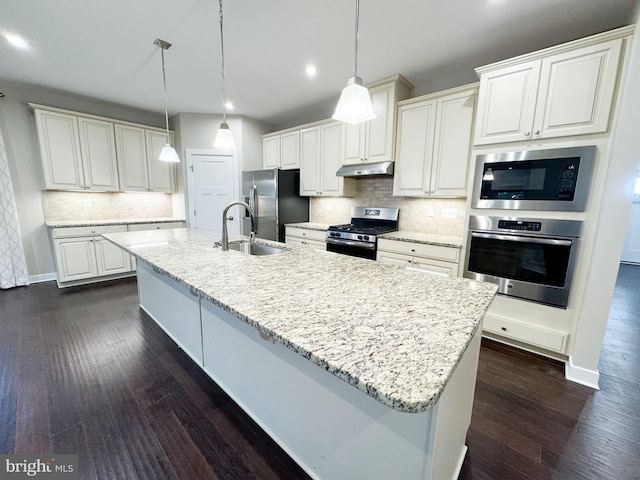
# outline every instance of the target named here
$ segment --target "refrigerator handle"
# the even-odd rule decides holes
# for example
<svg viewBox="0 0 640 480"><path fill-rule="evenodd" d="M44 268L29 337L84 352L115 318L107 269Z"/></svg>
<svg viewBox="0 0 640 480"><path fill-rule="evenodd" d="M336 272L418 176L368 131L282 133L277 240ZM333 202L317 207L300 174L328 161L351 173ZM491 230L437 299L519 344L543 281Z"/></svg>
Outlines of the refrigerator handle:
<svg viewBox="0 0 640 480"><path fill-rule="evenodd" d="M253 183L251 190L251 195L249 201L249 205L252 213L251 220L251 231L257 233L257 223L258 225L257 219L259 214L258 211L258 197L257 186Z"/></svg>

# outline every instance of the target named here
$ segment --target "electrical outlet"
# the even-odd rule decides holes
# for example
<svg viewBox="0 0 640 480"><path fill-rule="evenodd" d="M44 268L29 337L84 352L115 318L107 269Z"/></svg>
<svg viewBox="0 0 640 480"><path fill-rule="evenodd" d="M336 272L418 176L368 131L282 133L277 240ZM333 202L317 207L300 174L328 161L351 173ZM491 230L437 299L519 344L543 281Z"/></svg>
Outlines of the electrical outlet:
<svg viewBox="0 0 640 480"><path fill-rule="evenodd" d="M85 208L90 207L92 207L92 201L89 199L84 199L83 204L83 205Z"/></svg>
<svg viewBox="0 0 640 480"><path fill-rule="evenodd" d="M456 218L457 216L457 208L453 207L448 207L450 208L443 208L442 211L442 218Z"/></svg>
<svg viewBox="0 0 640 480"><path fill-rule="evenodd" d="M427 210L427 216L430 217L434 217L435 213L435 209L432 207L428 207Z"/></svg>
<svg viewBox="0 0 640 480"><path fill-rule="evenodd" d="M145 208L149 208L150 206L150 201L148 199L144 199L143 202L143 207Z"/></svg>

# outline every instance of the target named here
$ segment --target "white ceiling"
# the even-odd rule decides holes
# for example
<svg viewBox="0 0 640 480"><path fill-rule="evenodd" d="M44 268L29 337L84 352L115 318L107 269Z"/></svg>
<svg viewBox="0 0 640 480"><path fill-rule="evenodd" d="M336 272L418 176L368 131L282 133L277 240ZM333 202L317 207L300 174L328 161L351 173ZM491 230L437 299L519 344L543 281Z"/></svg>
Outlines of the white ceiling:
<svg viewBox="0 0 640 480"><path fill-rule="evenodd" d="M4 79L31 83L158 112L164 111L160 50L152 44L157 37L174 44L165 54L170 115L178 112L221 113L220 46L217 0L0 0L0 33L20 34L30 45L30 50L18 51L0 37L0 82ZM475 81L474 67L632 23L639 0L361 0L359 73L367 83L398 73L405 75L421 94ZM353 68L354 0L227 0L224 4L227 96L237 106L234 112L281 126L328 118ZM319 74L312 80L303 72L308 62L316 63Z"/></svg>

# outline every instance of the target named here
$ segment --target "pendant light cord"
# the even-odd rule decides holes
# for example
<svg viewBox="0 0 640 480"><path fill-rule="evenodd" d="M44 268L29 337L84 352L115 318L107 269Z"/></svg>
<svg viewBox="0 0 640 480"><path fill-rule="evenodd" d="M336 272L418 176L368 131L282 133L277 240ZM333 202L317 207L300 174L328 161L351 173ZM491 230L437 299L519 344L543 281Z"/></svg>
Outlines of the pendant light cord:
<svg viewBox="0 0 640 480"><path fill-rule="evenodd" d="M355 40L354 63L354 77L357 77L358 52L359 34L359 0L356 0L355 19Z"/></svg>
<svg viewBox="0 0 640 480"><path fill-rule="evenodd" d="M220 27L221 49L221 61L222 83L223 111L223 123L226 123L226 99L225 76L225 60L224 51L223 28L223 19L222 0L219 0L219 9Z"/></svg>
<svg viewBox="0 0 640 480"><path fill-rule="evenodd" d="M165 98L165 115L166 129L167 143L170 144L169 128L168 117L168 103L166 83L165 64L164 58L164 54L165 48L161 47L162 70L163 76L164 100Z"/></svg>

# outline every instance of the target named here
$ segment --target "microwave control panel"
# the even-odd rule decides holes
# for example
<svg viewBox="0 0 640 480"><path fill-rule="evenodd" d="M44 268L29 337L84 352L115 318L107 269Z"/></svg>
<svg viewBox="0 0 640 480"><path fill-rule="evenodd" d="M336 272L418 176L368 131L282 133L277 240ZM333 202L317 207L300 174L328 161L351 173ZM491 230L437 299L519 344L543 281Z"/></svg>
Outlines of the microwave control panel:
<svg viewBox="0 0 640 480"><path fill-rule="evenodd" d="M512 220L499 220L498 225L498 229L503 230L531 231L536 232L541 231L542 226L541 222L524 221Z"/></svg>

